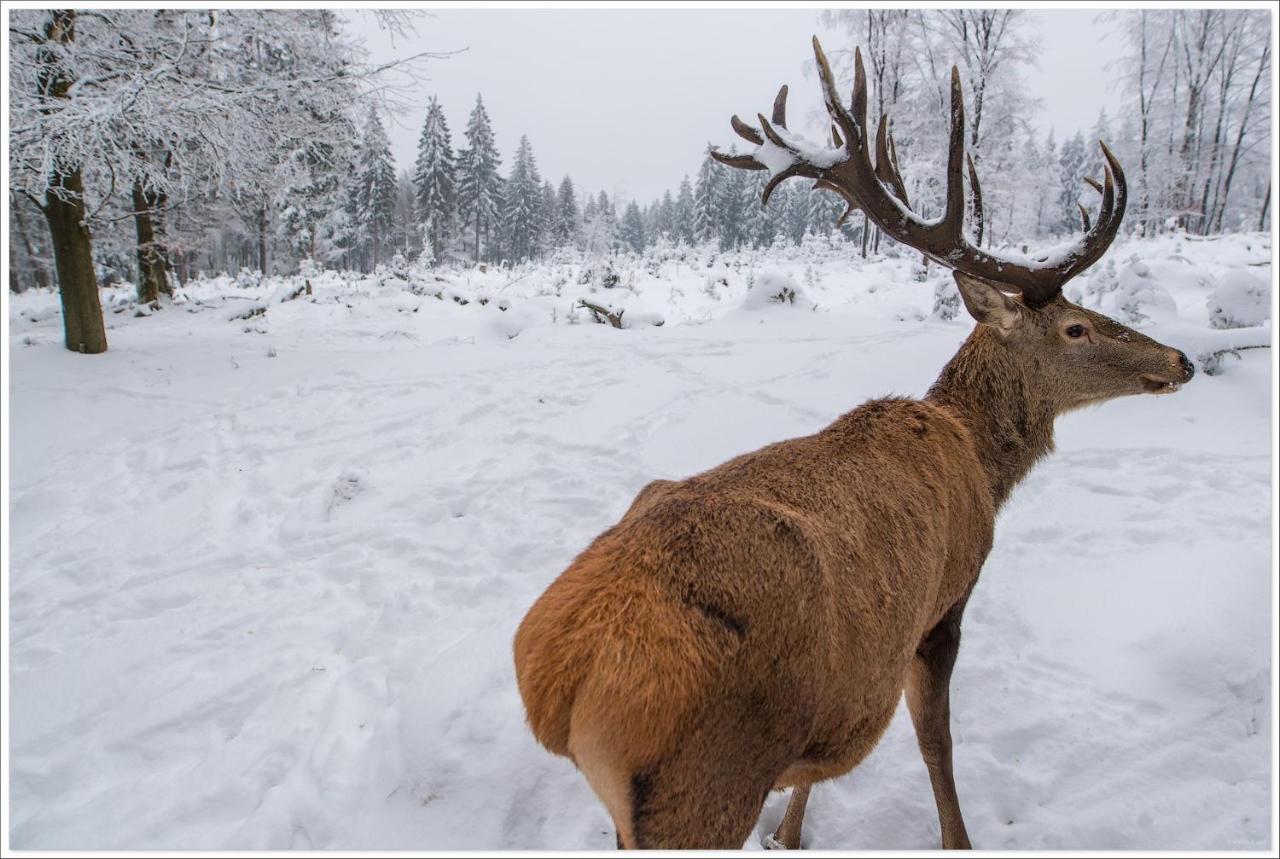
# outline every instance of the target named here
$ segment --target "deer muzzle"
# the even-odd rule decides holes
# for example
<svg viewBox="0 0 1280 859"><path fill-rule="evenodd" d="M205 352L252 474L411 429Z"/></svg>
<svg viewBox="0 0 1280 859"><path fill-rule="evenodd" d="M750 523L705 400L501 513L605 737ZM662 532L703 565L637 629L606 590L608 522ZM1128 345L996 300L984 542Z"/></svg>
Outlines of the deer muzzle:
<svg viewBox="0 0 1280 859"><path fill-rule="evenodd" d="M1195 371L1194 365L1182 351L1174 350L1176 368L1171 368L1171 372L1167 375L1160 373L1147 373L1139 377L1145 391L1154 394L1165 394L1177 392L1183 384L1187 383L1194 377Z"/></svg>

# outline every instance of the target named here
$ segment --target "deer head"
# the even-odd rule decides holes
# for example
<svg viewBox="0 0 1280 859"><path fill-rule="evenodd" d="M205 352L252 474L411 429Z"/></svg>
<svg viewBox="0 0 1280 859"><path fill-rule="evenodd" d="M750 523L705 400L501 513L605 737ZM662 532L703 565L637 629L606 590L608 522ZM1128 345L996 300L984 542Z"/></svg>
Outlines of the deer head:
<svg viewBox="0 0 1280 859"><path fill-rule="evenodd" d="M983 216L981 189L974 163L964 149L964 105L958 69L953 66L951 78L950 132L944 209L938 219L926 220L910 207L886 114L881 116L875 137L875 164L871 160L868 128L866 78L860 50L855 51L855 78L851 103L847 108L837 96L832 71L816 37L813 43L825 104L832 121L831 146L801 138L786 129L786 85L779 90L770 121L760 114L758 129L733 116L731 124L737 134L757 147L748 155L710 153L720 162L739 169L770 171L761 202L766 203L779 183L794 176L814 179L815 187L838 193L849 205L840 222L859 209L887 235L952 270L967 311L1032 375L1044 399L1059 412L1129 394L1173 392L1192 378L1195 369L1184 354L1100 314L1067 301L1061 293L1065 283L1100 259L1118 232L1126 207L1127 187L1122 167L1104 142L1098 142L1105 160L1103 182L1085 179L1102 196L1099 210L1092 223L1087 209L1080 205L1084 233L1075 242L1026 257L982 248ZM972 203L966 201L965 172L972 190ZM966 213L970 214L974 239L965 226Z"/></svg>

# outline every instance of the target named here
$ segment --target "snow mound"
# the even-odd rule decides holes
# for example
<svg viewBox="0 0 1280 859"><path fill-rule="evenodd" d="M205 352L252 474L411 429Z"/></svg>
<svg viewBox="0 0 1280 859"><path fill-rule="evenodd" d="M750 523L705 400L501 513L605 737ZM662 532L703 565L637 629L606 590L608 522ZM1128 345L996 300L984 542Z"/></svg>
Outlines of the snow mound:
<svg viewBox="0 0 1280 859"><path fill-rule="evenodd" d="M532 304L523 304L508 310L502 310L500 305L492 315L486 326L489 333L501 340L512 340L529 327L548 322L549 318L545 309Z"/></svg>
<svg viewBox="0 0 1280 859"><path fill-rule="evenodd" d="M816 305L807 296L799 285L786 273L776 270L768 270L757 276L747 292L740 306L744 310L760 310L775 306L793 306L810 310Z"/></svg>
<svg viewBox="0 0 1280 859"><path fill-rule="evenodd" d="M1258 326L1269 319L1270 297L1270 284L1242 270L1234 270L1226 273L1221 279L1217 287L1210 295L1207 302L1210 326L1219 329L1244 328Z"/></svg>

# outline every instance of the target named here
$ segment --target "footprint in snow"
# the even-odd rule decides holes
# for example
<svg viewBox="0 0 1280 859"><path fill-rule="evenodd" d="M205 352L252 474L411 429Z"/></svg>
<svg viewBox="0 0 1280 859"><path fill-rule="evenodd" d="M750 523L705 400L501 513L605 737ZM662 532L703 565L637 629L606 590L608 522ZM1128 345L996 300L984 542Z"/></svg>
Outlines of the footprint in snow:
<svg viewBox="0 0 1280 859"><path fill-rule="evenodd" d="M325 518L330 520L335 509L351 501L361 492L367 488L366 484L357 473L346 471L339 475L332 487L328 503L325 510Z"/></svg>

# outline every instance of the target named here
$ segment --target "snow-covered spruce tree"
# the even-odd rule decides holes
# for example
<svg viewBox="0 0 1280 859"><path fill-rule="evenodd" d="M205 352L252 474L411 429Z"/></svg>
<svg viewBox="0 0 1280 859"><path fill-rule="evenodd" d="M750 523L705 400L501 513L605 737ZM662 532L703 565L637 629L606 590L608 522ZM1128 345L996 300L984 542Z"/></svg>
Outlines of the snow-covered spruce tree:
<svg viewBox="0 0 1280 859"><path fill-rule="evenodd" d="M1063 192L1061 181L1059 155L1054 133L1051 128L1043 145L1038 148L1034 168L1036 179L1035 225L1034 234L1038 236L1058 233L1062 220L1060 209Z"/></svg>
<svg viewBox="0 0 1280 859"><path fill-rule="evenodd" d="M718 240L720 235L721 217L719 207L721 194L720 186L725 177L714 160L708 155L704 159L697 176L696 185L693 192L693 216L692 233L695 242L702 243Z"/></svg>
<svg viewBox="0 0 1280 859"><path fill-rule="evenodd" d="M597 258L607 256L615 250L617 243L617 222L613 207L605 192L601 191L595 198L588 198L584 211L583 235L582 239L584 250L588 257Z"/></svg>
<svg viewBox="0 0 1280 859"><path fill-rule="evenodd" d="M677 195L673 212L673 229L675 241L686 245L692 245L695 240L695 205L692 187L689 177L685 175L682 179Z"/></svg>
<svg viewBox="0 0 1280 859"><path fill-rule="evenodd" d="M720 247L725 250L738 248L747 241L747 193L746 186L750 178L742 171L728 170L717 163L715 169L723 173L716 187L716 206L718 213L718 235Z"/></svg>
<svg viewBox="0 0 1280 859"><path fill-rule="evenodd" d="M473 254L475 262L493 258L485 244L492 238L496 238L502 189L498 169L500 160L493 132L481 96L477 95L476 105L470 115L465 133L468 145L460 154L458 162L458 211L473 240Z"/></svg>
<svg viewBox="0 0 1280 859"><path fill-rule="evenodd" d="M1081 191L1085 188L1083 180L1088 174L1089 155L1082 132L1078 131L1064 142L1058 155L1058 170L1061 192L1057 208L1056 219L1053 219L1052 229L1057 232L1064 232L1076 227L1080 222L1079 207Z"/></svg>
<svg viewBox="0 0 1280 859"><path fill-rule="evenodd" d="M395 203L392 222L392 228L388 241L389 251L394 255L400 255L406 262L418 257L423 247L423 237L416 216L416 189L410 171L402 170L397 177ZM433 257L429 256L423 262L431 261Z"/></svg>
<svg viewBox="0 0 1280 859"><path fill-rule="evenodd" d="M518 262L533 258L539 250L544 227L542 181L536 165L536 160L527 136L521 135L510 175L505 185L502 214L505 251L513 261Z"/></svg>
<svg viewBox="0 0 1280 859"><path fill-rule="evenodd" d="M675 201L668 189L660 201L654 206L653 227L653 237L674 241Z"/></svg>
<svg viewBox="0 0 1280 859"><path fill-rule="evenodd" d="M553 232L558 210L558 199L555 187L549 180L543 180L541 210L540 214L542 227L537 250L537 255L543 255L555 247Z"/></svg>
<svg viewBox="0 0 1280 859"><path fill-rule="evenodd" d="M457 164L446 119L437 98L432 95L419 140L413 179L416 191L417 218L426 243L430 247L433 260L440 260L456 221L457 213Z"/></svg>
<svg viewBox="0 0 1280 859"><path fill-rule="evenodd" d="M341 170L351 154L350 140L355 134L355 129L344 110L337 110L334 105L316 106L310 113L327 133L311 133L288 140L279 182L280 233L296 260L316 257L319 226L330 213L341 204Z"/></svg>
<svg viewBox="0 0 1280 859"><path fill-rule="evenodd" d="M372 267L376 269L381 259L386 257L392 233L396 195L396 173L390 149L390 144L377 109L371 107L363 130L356 169L357 184L356 205L357 221L366 233L372 257Z"/></svg>
<svg viewBox="0 0 1280 859"><path fill-rule="evenodd" d="M646 243L646 236L641 212L636 202L632 200L628 205L624 212L619 231L619 236L624 246L638 254L643 253Z"/></svg>
<svg viewBox="0 0 1280 859"><path fill-rule="evenodd" d="M776 193L770 199L768 205L762 204L762 194L769 178L765 172L761 171L744 176L743 191L745 197L743 204L746 214L745 238L755 248L769 247L779 231L780 221L780 202Z"/></svg>
<svg viewBox="0 0 1280 859"><path fill-rule="evenodd" d="M565 176L560 185L557 196L557 207L552 232L554 247L569 247L577 244L580 239L582 230L576 191L570 177Z"/></svg>
<svg viewBox="0 0 1280 859"><path fill-rule="evenodd" d="M794 244L799 245L815 223L815 205L817 201L816 195L807 189L795 186L786 188L786 205L784 212L785 232ZM784 189L780 186L775 192L775 196Z"/></svg>

